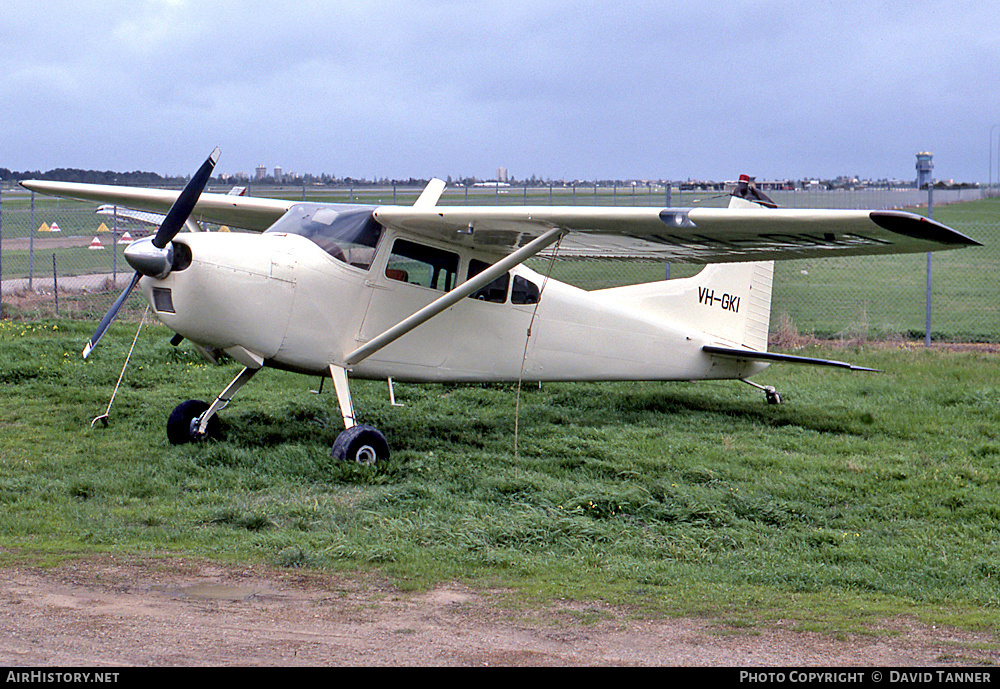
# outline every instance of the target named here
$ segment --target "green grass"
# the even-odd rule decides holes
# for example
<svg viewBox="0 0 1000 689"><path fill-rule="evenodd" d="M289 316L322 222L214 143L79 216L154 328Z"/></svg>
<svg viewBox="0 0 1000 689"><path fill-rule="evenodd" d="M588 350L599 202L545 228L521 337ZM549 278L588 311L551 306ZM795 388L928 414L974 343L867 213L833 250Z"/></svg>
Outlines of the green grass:
<svg viewBox="0 0 1000 689"><path fill-rule="evenodd" d="M165 419L174 405L187 398L212 399L238 371L235 365L208 366L187 347L172 348L161 326L144 330L105 429L89 425L106 408L135 328L116 324L86 363L78 355L91 325L66 321L0 322L0 540L6 563L103 552L157 556L170 554L352 572L378 571L408 590L456 579L474 586L507 586L519 600L566 598L609 600L652 615L709 615L747 626L788 618L804 628L850 629L903 613L930 622L994 630L1000 622L1000 510L995 499L1000 473L1000 364L995 354L907 349L798 352L843 359L886 370L885 374L858 374L793 367L772 367L756 380L779 387L787 404L769 407L758 392L738 383L664 384L547 384L522 390L518 448L514 448L514 386L397 385L400 407L390 407L385 383L355 382L355 403L363 420L384 430L393 448L392 460L380 469L337 463L328 454L339 424L335 397L310 393L317 380L275 371L261 372L224 413L225 440L175 448L165 441Z"/></svg>
<svg viewBox="0 0 1000 689"><path fill-rule="evenodd" d="M117 244L117 256L114 255L109 243L103 250L90 250L87 246L43 249L35 249L32 274L39 279L47 279L50 285L53 272L53 255L55 258L57 276L61 278L69 276L117 272L119 282L126 282L134 271L123 257L124 244ZM28 250L5 250L3 254L4 262L3 279L28 278L30 262Z"/></svg>

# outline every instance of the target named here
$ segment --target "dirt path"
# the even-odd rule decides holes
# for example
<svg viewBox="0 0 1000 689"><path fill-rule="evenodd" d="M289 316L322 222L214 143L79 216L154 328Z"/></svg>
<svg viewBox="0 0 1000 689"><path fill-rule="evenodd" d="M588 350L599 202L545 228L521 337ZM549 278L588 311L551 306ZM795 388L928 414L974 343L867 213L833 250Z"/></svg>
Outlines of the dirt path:
<svg viewBox="0 0 1000 689"><path fill-rule="evenodd" d="M42 252L58 248L83 247L89 246L95 235L64 235L60 234L47 237L37 237L32 240L28 238L3 238L2 248L8 250L28 250L32 245L36 251ZM97 236L105 247L111 246L114 238L109 235Z"/></svg>
<svg viewBox="0 0 1000 689"><path fill-rule="evenodd" d="M733 629L709 620L645 620L600 604L557 603L544 610L514 611L498 606L496 593L453 586L410 595L361 578L230 567L173 558L155 561L129 561L108 557L48 569L11 567L0 570L0 664L10 666L304 666L327 665L386 666L811 666L896 667L993 664L1000 660L996 638L896 621L871 635L839 639L785 628Z"/></svg>

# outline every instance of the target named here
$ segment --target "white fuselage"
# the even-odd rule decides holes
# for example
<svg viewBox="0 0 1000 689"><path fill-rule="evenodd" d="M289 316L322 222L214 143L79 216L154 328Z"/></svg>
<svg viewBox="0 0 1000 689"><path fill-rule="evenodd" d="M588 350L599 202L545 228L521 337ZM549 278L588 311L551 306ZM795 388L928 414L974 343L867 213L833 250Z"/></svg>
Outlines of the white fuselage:
<svg viewBox="0 0 1000 689"><path fill-rule="evenodd" d="M191 264L160 279L144 277L139 284L161 322L192 342L209 349L224 351L249 366L268 366L325 376L330 364L343 365L348 354L442 295L442 291L386 276L393 231L387 230L367 268L354 267L298 234L183 233L173 241L191 249ZM511 303L510 292L503 303L467 298L348 369L351 377L433 382L560 381L746 379L767 365L713 357L700 350L719 339L646 310L636 303L623 303L600 292L588 292L544 277L522 266L511 272L544 290L540 303ZM496 258L463 252L458 276L465 276L470 259L492 262Z"/></svg>

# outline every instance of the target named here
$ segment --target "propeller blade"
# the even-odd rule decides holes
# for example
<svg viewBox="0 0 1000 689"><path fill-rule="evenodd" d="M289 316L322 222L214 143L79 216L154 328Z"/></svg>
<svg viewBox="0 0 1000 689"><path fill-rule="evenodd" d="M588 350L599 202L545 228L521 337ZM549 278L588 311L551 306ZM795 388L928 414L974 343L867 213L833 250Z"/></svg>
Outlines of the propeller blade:
<svg viewBox="0 0 1000 689"><path fill-rule="evenodd" d="M152 241L156 249L162 250L167 246L186 223L208 181L221 153L219 148L215 148L212 153L193 176L171 207ZM94 334L83 350L85 360L101 339L123 304L144 274L137 270L129 284L104 316ZM161 252L169 257L169 252ZM168 263L165 269L170 269Z"/></svg>
<svg viewBox="0 0 1000 689"><path fill-rule="evenodd" d="M91 352L103 336L110 324L114 319L121 307L142 276L137 270L129 284L113 304L101 321L97 329L83 350L83 358L87 358Z"/></svg>
<svg viewBox="0 0 1000 689"><path fill-rule="evenodd" d="M221 152L219 148L216 148L187 184L170 209L158 230L152 242L155 247L162 249L173 239L183 226L194 208L210 177Z"/></svg>

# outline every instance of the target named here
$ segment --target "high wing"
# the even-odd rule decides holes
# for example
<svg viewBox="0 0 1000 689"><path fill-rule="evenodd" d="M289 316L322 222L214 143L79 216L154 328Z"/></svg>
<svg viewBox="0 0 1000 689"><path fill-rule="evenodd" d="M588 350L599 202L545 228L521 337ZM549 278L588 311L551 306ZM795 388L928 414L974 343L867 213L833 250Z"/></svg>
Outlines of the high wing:
<svg viewBox="0 0 1000 689"><path fill-rule="evenodd" d="M372 209L375 219L385 226L442 242L471 247L500 256L509 254L553 229L561 229L568 233L557 248L559 258L638 259L682 263L714 263L878 254L915 253L978 245L976 241L937 222L908 212L895 211L753 208L692 208L552 206L447 206L435 205L444 183L434 179L414 206L381 206ZM295 201L205 193L198 200L191 218L263 232L295 205ZM166 214L180 192L141 188L44 181L24 181L23 187L46 194L116 205Z"/></svg>
<svg viewBox="0 0 1000 689"><path fill-rule="evenodd" d="M167 213L179 195L181 191L50 181L29 180L21 183L26 189L50 195L121 206L137 210L163 214ZM232 226L251 230L264 231L297 202L292 201L213 193L202 193L190 218L194 220Z"/></svg>
<svg viewBox="0 0 1000 689"><path fill-rule="evenodd" d="M430 208L389 206L376 208L374 215L381 224L440 240L506 253L555 227L569 232L557 250L560 258L640 259L684 263L715 263L876 254L917 253L980 244L974 240L939 223L911 213L896 211L775 209L767 208L647 208L530 206L518 207L477 207L437 206Z"/></svg>
<svg viewBox="0 0 1000 689"><path fill-rule="evenodd" d="M100 215L109 217L130 225L137 225L147 228L158 228L166 218L165 214L131 209L117 204L102 204L95 212ZM235 186L228 192L227 196L243 196L246 192L246 187ZM188 226L196 231L202 230L195 222Z"/></svg>

